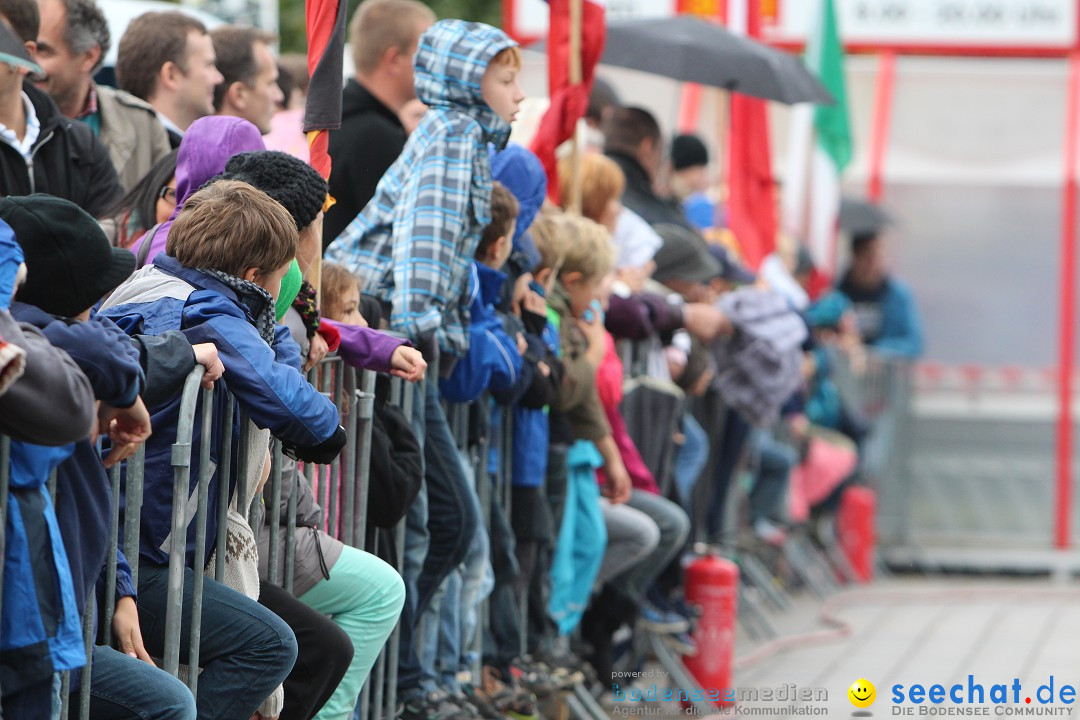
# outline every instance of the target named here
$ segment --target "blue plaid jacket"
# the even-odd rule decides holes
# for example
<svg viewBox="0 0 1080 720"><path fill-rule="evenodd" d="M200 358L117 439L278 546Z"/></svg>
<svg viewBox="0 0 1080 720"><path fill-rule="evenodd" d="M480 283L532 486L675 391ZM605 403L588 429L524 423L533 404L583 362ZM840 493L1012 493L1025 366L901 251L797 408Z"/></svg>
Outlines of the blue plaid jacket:
<svg viewBox="0 0 1080 720"><path fill-rule="evenodd" d="M503 32L486 24L444 19L422 34L414 60L416 96L430 108L399 156L380 181L373 199L328 248L327 258L343 265L360 278L364 292L391 305L390 326L423 347L437 339L441 351L460 357L468 348L468 309L463 300L465 280L483 229L490 221L491 174L487 143L504 144L511 128L482 100L481 81L491 59L500 51L517 44Z"/></svg>

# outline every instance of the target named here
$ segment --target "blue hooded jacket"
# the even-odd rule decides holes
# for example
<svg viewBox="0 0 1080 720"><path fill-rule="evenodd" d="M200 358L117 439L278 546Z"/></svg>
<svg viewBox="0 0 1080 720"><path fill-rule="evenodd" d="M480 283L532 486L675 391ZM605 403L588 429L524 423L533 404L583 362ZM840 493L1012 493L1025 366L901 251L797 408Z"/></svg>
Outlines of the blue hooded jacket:
<svg viewBox="0 0 1080 720"><path fill-rule="evenodd" d="M511 128L482 99L481 82L490 61L501 51L517 44L502 31L485 24L443 19L422 34L414 59L416 96L429 108L395 163L385 173L368 205L328 248L327 258L344 266L359 277L366 292L391 306L390 328L406 335L425 351L437 349L461 357L469 347L468 311L460 302L483 227L490 223L491 171L487 143L500 146L506 143Z"/></svg>
<svg viewBox="0 0 1080 720"><path fill-rule="evenodd" d="M211 461L215 469L210 486L206 557L195 561L195 523L189 523L186 561L189 567L203 567L213 551L217 525L220 438L224 431L224 409L230 391L258 428L267 428L287 446L313 448L341 435L338 411L332 402L317 392L297 370L300 350L282 327L271 348L254 327L250 311L232 289L209 275L183 267L173 258L160 254L151 266L143 268L118 288L101 308L101 314L114 320L128 334L156 335L169 330L181 330L192 344L214 342L225 367L223 378L215 384ZM181 397L176 397L150 410L154 432L147 443L140 543L140 557L159 565L167 564L171 519L173 476L171 448L176 439ZM192 444L192 455L197 459L201 442L201 423L196 422ZM233 439L239 436L239 413L235 413L230 434ZM192 472L189 493L197 490L197 473ZM230 495L236 474L229 473ZM195 417L201 417L201 396Z"/></svg>
<svg viewBox="0 0 1080 720"><path fill-rule="evenodd" d="M72 580L77 613L81 618L86 602L93 600L95 586L103 579L106 562L115 563L117 568L116 594L109 602L128 596L137 596L129 566L120 549L110 550L113 539L109 537L112 498L111 485L96 447L87 438L74 443L72 455L58 465L55 508L57 522L66 552ZM53 345L67 351L91 382L96 398L118 407L131 406L144 383L138 349L116 325L104 318L72 323L57 318L34 306L15 301L12 308L13 317L40 329Z"/></svg>
<svg viewBox="0 0 1080 720"><path fill-rule="evenodd" d="M445 400L455 403L469 403L477 399L484 391L489 390L498 395L509 393L522 383L522 359L515 340L507 334L494 308L507 275L474 261L470 278L469 308L471 317L469 350L458 361L448 377L440 380L440 391Z"/></svg>
<svg viewBox="0 0 1080 720"><path fill-rule="evenodd" d="M535 154L520 145L510 144L492 157L493 178L504 185L518 200L519 208L515 229L514 248L528 257L530 268L538 266L541 258L528 232L546 197L547 189L547 178L542 164ZM538 487L543 485L546 474L549 432L547 409L528 407L520 403L513 406L512 449L512 484L521 487ZM544 350L557 355L558 333L549 323L541 338L526 334L526 338L535 355L543 358ZM497 412L493 417L493 424L501 423L501 415Z"/></svg>

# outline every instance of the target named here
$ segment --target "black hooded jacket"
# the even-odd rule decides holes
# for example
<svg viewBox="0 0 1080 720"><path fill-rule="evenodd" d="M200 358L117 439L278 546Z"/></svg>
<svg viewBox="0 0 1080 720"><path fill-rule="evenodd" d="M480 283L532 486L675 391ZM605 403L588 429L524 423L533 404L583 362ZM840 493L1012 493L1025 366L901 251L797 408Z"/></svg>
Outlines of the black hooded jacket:
<svg viewBox="0 0 1080 720"><path fill-rule="evenodd" d="M0 142L0 196L46 193L71 201L96 218L100 217L124 194L105 146L98 141L89 126L65 117L50 97L29 82L24 82L23 89L33 105L40 125L40 133L31 150L32 158L28 163L17 150L6 142Z"/></svg>
<svg viewBox="0 0 1080 720"><path fill-rule="evenodd" d="M329 190L337 203L326 212L324 221L323 250L352 222L374 195L379 180L400 154L407 140L407 134L397 115L354 79L350 79L343 92L343 99L341 128L330 132L329 151L332 161Z"/></svg>

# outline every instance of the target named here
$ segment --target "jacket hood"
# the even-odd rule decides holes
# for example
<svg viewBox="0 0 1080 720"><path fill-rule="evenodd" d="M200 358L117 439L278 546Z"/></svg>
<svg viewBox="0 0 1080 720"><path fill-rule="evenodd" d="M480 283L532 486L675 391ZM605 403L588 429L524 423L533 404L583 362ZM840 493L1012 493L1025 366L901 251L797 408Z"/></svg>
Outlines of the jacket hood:
<svg viewBox="0 0 1080 720"><path fill-rule="evenodd" d="M482 78L491 60L501 51L518 44L501 30L485 24L458 20L443 20L436 23L421 35L414 59L416 96L429 107L455 109L466 112L480 123L490 139L508 135L510 127L483 101L481 89Z"/></svg>
<svg viewBox="0 0 1080 720"><path fill-rule="evenodd" d="M171 219L174 219L188 198L210 179L222 173L228 160L236 154L265 149L261 134L253 124L238 117L209 116L196 120L187 130L180 145L177 159L176 182L177 205Z"/></svg>
<svg viewBox="0 0 1080 720"><path fill-rule="evenodd" d="M516 144L510 144L500 152L494 154L492 158L492 176L512 193L519 203L519 209L513 241L515 247L520 247L522 237L532 224L545 199L547 190L547 178L542 163L536 155L524 147Z"/></svg>
<svg viewBox="0 0 1080 720"><path fill-rule="evenodd" d="M506 274L477 262L473 266L477 274L478 288L478 298L485 305L497 305L502 288L508 278Z"/></svg>
<svg viewBox="0 0 1080 720"><path fill-rule="evenodd" d="M342 100L342 114L343 118L367 112L376 112L390 119L398 125L401 125L399 116L385 105L366 88L354 79L350 78L347 82L343 91Z"/></svg>

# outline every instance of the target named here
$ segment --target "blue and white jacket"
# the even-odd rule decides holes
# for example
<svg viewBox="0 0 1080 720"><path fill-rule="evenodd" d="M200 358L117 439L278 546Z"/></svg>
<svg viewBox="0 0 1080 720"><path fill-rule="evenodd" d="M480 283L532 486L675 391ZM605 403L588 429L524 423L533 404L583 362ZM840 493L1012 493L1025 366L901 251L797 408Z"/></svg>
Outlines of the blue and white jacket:
<svg viewBox="0 0 1080 720"><path fill-rule="evenodd" d="M484 24L443 19L422 34L414 59L416 96L429 108L395 163L384 174L371 201L328 248L327 258L344 266L359 277L366 292L391 306L389 325L427 351L437 339L439 350L460 357L468 348L468 311L459 302L483 228L490 223L491 171L487 144L504 145L511 128L482 100L481 81L490 61L501 51L517 44L499 29Z"/></svg>
<svg viewBox="0 0 1080 720"><path fill-rule="evenodd" d="M182 267L175 259L162 254L118 288L99 311L130 334L157 335L169 330L181 330L192 344L214 343L225 368L223 377L215 386L211 462L214 470L209 497L206 557L194 561L195 527L188 516L187 566L203 568L213 550L217 523L219 445L223 428L225 403L230 392L257 427L271 430L289 448L317 448L344 442L335 405L313 388L299 371L299 348L280 325L272 347L265 342L256 329L250 312L232 289L208 274ZM170 449L175 442L181 397L176 397L150 410L154 432L146 445L146 465L139 554L143 559L161 565L167 564L171 521L173 474ZM191 456L198 458L201 439L201 423L195 422ZM235 413L230 437L239 437L239 413ZM189 497L197 490L197 476L193 471L190 478ZM230 496L236 472L229 472ZM195 417L201 417L201 396Z"/></svg>
<svg viewBox="0 0 1080 720"><path fill-rule="evenodd" d="M507 279L505 274L474 261L470 277L468 303L471 319L469 334L471 339L468 351L459 360L448 377L440 380L439 387L443 398L453 403L468 403L477 399L485 391L489 390L506 403L512 402L522 383L522 359L515 340L508 335L495 309L502 287Z"/></svg>

